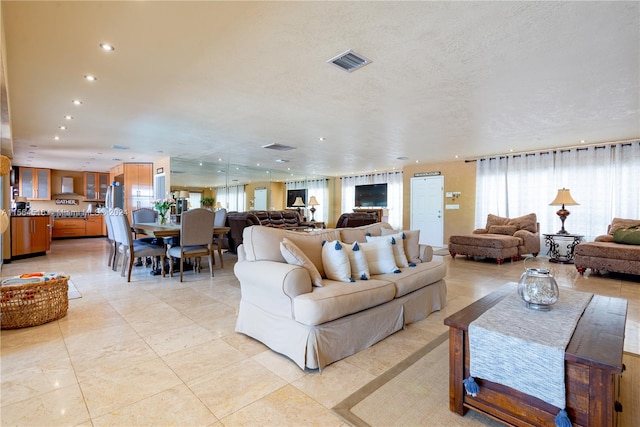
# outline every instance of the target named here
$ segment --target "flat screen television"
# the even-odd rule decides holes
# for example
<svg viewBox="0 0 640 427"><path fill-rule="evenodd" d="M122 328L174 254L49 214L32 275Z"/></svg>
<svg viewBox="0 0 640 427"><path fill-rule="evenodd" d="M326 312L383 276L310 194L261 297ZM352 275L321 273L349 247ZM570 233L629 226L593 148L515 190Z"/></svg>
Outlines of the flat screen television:
<svg viewBox="0 0 640 427"><path fill-rule="evenodd" d="M387 207L387 183L381 184L355 185L355 207Z"/></svg>
<svg viewBox="0 0 640 427"><path fill-rule="evenodd" d="M287 202L286 206L289 208L295 208L293 205L297 197L301 197L306 207L307 201L307 189L296 189L292 190L287 190Z"/></svg>

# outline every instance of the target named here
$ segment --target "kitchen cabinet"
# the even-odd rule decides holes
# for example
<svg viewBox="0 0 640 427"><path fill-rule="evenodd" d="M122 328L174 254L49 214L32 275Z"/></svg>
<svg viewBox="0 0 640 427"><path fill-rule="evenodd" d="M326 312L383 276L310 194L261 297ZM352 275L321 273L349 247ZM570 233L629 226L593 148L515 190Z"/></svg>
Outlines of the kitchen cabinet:
<svg viewBox="0 0 640 427"><path fill-rule="evenodd" d="M85 237L86 233L85 225L86 221L84 218L55 218L53 226L53 238L81 237Z"/></svg>
<svg viewBox="0 0 640 427"><path fill-rule="evenodd" d="M124 209L129 212L144 207L151 207L153 198L153 163L124 163Z"/></svg>
<svg viewBox="0 0 640 427"><path fill-rule="evenodd" d="M19 172L19 181L20 195L26 197L30 200L51 200L51 170L49 169L26 168L20 167Z"/></svg>
<svg viewBox="0 0 640 427"><path fill-rule="evenodd" d="M104 201L106 197L106 193L109 183L109 173L85 172L84 175L84 193L87 201Z"/></svg>
<svg viewBox="0 0 640 427"><path fill-rule="evenodd" d="M11 239L12 257L34 254L43 254L50 249L51 235L51 216L11 216Z"/></svg>
<svg viewBox="0 0 640 427"><path fill-rule="evenodd" d="M98 215L89 214L86 218L85 223L85 235L88 237L103 236L106 234L103 232L104 228L104 219L103 215L98 214Z"/></svg>

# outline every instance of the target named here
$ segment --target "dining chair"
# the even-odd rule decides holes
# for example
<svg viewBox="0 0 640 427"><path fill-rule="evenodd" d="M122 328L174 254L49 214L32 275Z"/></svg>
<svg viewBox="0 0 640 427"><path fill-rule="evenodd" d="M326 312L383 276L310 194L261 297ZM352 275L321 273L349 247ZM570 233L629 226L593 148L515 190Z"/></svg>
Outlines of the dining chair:
<svg viewBox="0 0 640 427"><path fill-rule="evenodd" d="M179 246L173 246L169 248L167 252L170 259L170 276L173 277L173 272L174 258L180 258L180 281L183 282L183 264L185 258L198 258L194 265L194 272L201 269L199 259L202 256L208 256L211 275L213 278L213 263L214 265L213 254L212 237L213 233L214 213L207 209L201 208L197 208L183 212L181 216L180 229L180 242Z"/></svg>
<svg viewBox="0 0 640 427"><path fill-rule="evenodd" d="M109 253L107 266L112 268L115 271L116 259L118 251L117 243L115 239L113 227L109 213L108 209L104 208L100 210L102 214L103 214L107 230L107 238L109 243L110 249Z"/></svg>
<svg viewBox="0 0 640 427"><path fill-rule="evenodd" d="M214 228L219 227L225 227L226 222L227 210L223 208L215 211L214 214ZM222 237L214 233L213 238L213 242L214 248L217 248L218 254L220 261L221 268L224 268L223 264L222 253L222 240L221 242Z"/></svg>
<svg viewBox="0 0 640 427"><path fill-rule="evenodd" d="M124 278L126 268L128 270L127 281L131 282L131 275L135 258L156 257L160 258L161 269L163 278L165 274L164 269L164 264L165 250L164 246L160 246L139 241L134 240L130 222L126 213L122 212L121 214L111 216L116 240L119 242L119 251L123 256L123 261L121 274Z"/></svg>

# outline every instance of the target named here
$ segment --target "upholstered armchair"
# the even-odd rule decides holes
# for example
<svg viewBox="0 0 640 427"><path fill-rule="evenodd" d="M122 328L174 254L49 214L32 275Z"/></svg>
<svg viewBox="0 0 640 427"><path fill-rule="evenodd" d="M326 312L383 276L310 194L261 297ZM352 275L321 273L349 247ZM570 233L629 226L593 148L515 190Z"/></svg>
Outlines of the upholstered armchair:
<svg viewBox="0 0 640 427"><path fill-rule="evenodd" d="M449 242L449 252L454 259L457 254L472 256L495 258L500 265L506 257L516 261L526 254L537 256L540 251L540 239L539 226L535 212L527 215L515 218L505 218L489 214L485 228L477 229L468 235L451 236Z"/></svg>

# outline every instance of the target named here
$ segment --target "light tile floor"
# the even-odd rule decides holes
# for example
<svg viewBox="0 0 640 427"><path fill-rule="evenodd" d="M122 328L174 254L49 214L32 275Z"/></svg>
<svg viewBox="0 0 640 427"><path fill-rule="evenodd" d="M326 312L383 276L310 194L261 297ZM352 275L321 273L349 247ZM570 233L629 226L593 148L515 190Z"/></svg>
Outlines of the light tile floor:
<svg viewBox="0 0 640 427"><path fill-rule="evenodd" d="M36 271L64 272L71 276L83 298L70 300L68 315L62 319L40 326L16 330L3 330L1 334L1 425L80 425L178 425L182 426L293 425L343 426L343 422L330 412L331 407L445 331L443 319L509 281L517 281L524 270L522 262L497 265L492 261L444 257L447 264L448 305L446 309L408 327L366 350L328 366L322 373L302 371L291 361L271 351L259 342L233 332L240 295L239 283L233 275L234 255L225 253L225 270L215 267L215 277L210 279L208 269L196 275L188 271L182 284L177 277L150 276L148 268L136 267L130 283L106 266L107 243L103 238L54 241L47 256L12 262L3 266L2 277ZM550 264L560 286L628 299L629 305L626 332L625 350L640 354L640 279L633 277L580 277L573 266Z"/></svg>

